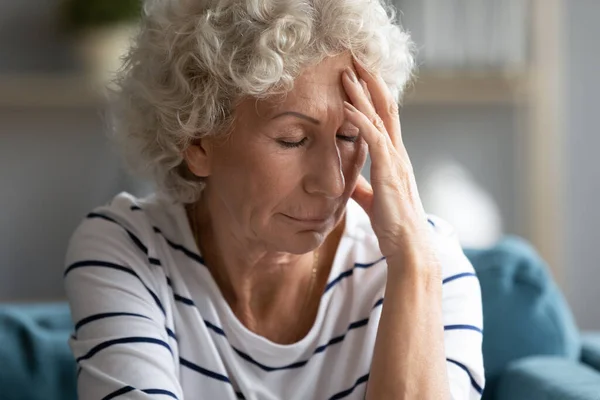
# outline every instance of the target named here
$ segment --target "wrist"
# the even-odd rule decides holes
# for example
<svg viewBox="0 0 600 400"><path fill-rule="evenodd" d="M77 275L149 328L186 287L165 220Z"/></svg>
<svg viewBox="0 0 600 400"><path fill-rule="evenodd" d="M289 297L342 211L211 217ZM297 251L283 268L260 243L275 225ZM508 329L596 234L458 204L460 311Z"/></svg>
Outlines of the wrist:
<svg viewBox="0 0 600 400"><path fill-rule="evenodd" d="M441 265L434 251L430 245L423 246L408 246L404 249L386 258L387 264L388 282L399 280L413 280L426 283L436 283L442 281L442 272Z"/></svg>

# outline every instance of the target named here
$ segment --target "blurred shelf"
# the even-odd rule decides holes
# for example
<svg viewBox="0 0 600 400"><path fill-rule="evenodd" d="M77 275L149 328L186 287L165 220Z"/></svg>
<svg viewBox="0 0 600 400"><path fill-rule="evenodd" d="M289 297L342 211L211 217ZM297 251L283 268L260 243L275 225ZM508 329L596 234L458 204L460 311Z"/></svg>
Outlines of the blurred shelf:
<svg viewBox="0 0 600 400"><path fill-rule="evenodd" d="M94 108L102 106L102 97L99 91L94 90L90 81L87 77L81 75L41 74L22 74L20 75L0 75L0 107L21 108Z"/></svg>
<svg viewBox="0 0 600 400"><path fill-rule="evenodd" d="M433 71L422 71L407 89L404 104L409 105L509 105L525 100L527 81L525 74L487 71L463 72ZM98 108L103 106L103 98L99 91L94 90L89 79L81 75L53 75L26 74L22 75L0 75L0 107L27 108L35 107L50 108Z"/></svg>
<svg viewBox="0 0 600 400"><path fill-rule="evenodd" d="M0 298L0 306L23 306L45 304L62 304L67 302L66 297L49 297L17 298L6 298L2 297L4 298Z"/></svg>
<svg viewBox="0 0 600 400"><path fill-rule="evenodd" d="M425 71L419 73L412 84L407 88L404 103L406 105L509 105L518 104L526 100L528 83L527 74L523 72L491 71Z"/></svg>

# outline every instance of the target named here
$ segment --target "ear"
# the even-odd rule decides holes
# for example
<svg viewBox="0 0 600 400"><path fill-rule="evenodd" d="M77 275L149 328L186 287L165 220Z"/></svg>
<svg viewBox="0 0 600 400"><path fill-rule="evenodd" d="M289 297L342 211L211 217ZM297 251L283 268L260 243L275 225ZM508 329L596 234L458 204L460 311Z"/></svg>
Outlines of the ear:
<svg viewBox="0 0 600 400"><path fill-rule="evenodd" d="M196 140L191 143L184 152L183 155L188 168L192 173L198 177L208 177L211 173L210 163L211 149L211 145L209 140L206 138Z"/></svg>

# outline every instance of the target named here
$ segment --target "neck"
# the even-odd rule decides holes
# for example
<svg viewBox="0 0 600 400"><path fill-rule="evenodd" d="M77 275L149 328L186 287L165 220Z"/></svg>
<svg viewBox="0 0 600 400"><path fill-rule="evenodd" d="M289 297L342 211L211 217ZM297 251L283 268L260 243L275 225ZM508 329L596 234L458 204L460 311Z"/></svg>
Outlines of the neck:
<svg viewBox="0 0 600 400"><path fill-rule="evenodd" d="M264 333L285 325L286 318L297 322L300 309L308 308L307 317L310 321L309 328L314 320L320 299L338 243L344 228L344 217L319 249L318 265L314 265L314 252L299 255L281 252L270 251L263 245L245 240L234 233L243 231L235 228L235 222L227 220L227 213L213 212L202 199L187 212L191 220L196 222L195 230L199 247L206 264L225 299L236 316L249 329L257 333ZM302 334L297 334L288 340L295 340ZM314 266L317 272L312 283ZM307 293L310 287L313 293Z"/></svg>

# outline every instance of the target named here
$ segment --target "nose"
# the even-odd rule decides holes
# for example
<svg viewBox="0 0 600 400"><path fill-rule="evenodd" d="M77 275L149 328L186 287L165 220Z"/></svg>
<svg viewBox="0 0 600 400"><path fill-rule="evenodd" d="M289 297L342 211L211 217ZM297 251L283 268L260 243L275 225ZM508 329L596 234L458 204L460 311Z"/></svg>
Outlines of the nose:
<svg viewBox="0 0 600 400"><path fill-rule="evenodd" d="M309 160L307 168L308 170L305 181L305 189L307 193L319 195L329 198L338 198L344 193L345 187L345 178L343 172L343 164L339 149L334 142L323 146L319 151L315 151Z"/></svg>

